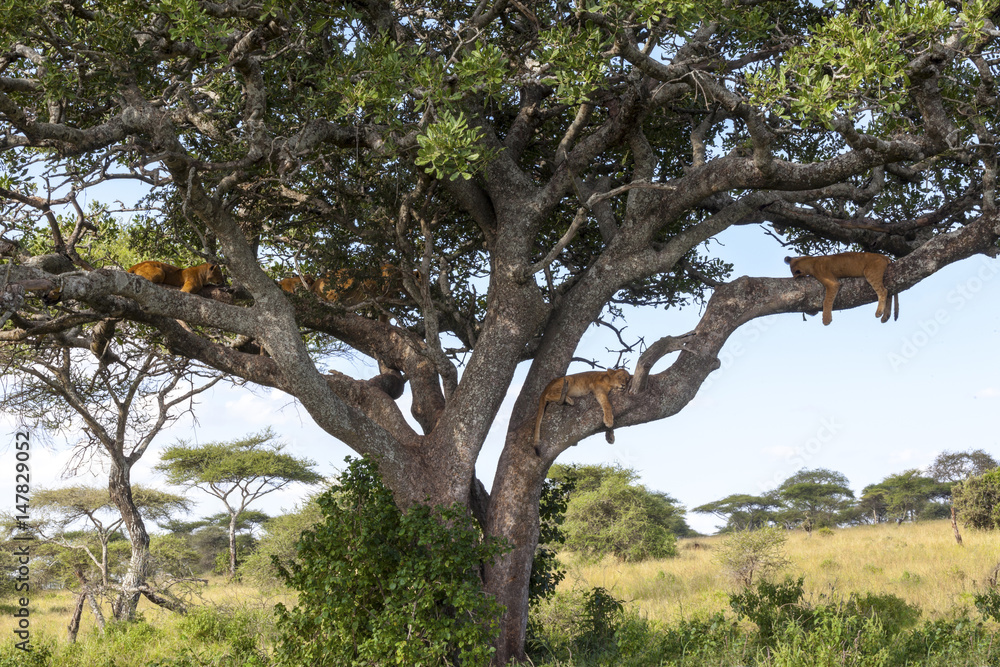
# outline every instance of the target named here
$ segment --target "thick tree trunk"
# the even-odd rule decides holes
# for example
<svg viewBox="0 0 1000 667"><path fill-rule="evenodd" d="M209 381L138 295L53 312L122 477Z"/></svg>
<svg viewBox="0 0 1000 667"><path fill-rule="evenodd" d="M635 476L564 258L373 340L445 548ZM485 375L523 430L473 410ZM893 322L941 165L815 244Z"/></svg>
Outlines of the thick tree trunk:
<svg viewBox="0 0 1000 667"><path fill-rule="evenodd" d="M115 619L125 621L133 619L140 596L140 588L145 585L147 575L149 556L149 537L140 513L133 500L130 479L130 466L123 461L113 460L109 477L109 490L111 499L121 514L131 545L131 556L128 569L122 580L122 591L112 607Z"/></svg>
<svg viewBox="0 0 1000 667"><path fill-rule="evenodd" d="M486 568L485 587L505 608L501 623L493 665L505 665L512 661L521 662L525 660L525 637L528 618L529 587L532 564L539 533L539 502L547 464L533 454L533 449L526 442L524 448L532 451L530 456L516 447L506 447L498 465L498 470L492 493L487 522L487 533L492 536L505 538L514 546L512 550L500 556L496 562Z"/></svg>

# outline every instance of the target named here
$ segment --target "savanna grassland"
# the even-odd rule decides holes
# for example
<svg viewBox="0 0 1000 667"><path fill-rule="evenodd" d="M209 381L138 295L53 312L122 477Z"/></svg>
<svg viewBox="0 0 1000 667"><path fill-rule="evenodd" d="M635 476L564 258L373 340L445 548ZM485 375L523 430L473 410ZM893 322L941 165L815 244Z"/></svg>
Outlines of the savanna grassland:
<svg viewBox="0 0 1000 667"><path fill-rule="evenodd" d="M785 552L792 564L782 573L794 577L805 576L806 599L813 602L847 597L852 593L889 593L920 607L925 617L942 618L972 607L972 594L980 589L1000 560L1000 536L991 532L962 530L963 546L956 545L949 520L855 527L813 532L811 536L802 531L789 532ZM677 558L631 564L608 559L593 564L564 556L567 572L562 588L602 586L650 619L668 622L693 615L728 610L728 593L734 588L713 557L724 536L679 539Z"/></svg>
<svg viewBox="0 0 1000 667"><path fill-rule="evenodd" d="M804 577L806 604L815 607L840 605L854 594L891 594L920 609L920 623L962 618L976 619L967 660L961 644L925 660L897 662L878 652L878 645L852 656L837 648L844 638L808 647L811 635L792 636L767 646L752 637L756 629L747 619L738 620L730 609L729 595L737 589L722 572L715 558L724 535L680 540L677 558L632 564L613 560L587 562L565 553L560 557L568 572L555 600L543 604L533 617L543 625L544 643L533 663L564 667L592 665L735 665L811 667L819 664L860 666L992 664L995 623L981 621L973 603L973 593L981 591L1000 558L1000 540L992 533L963 531L964 546L957 546L947 520L913 524L872 526L789 534L784 550L790 564L780 576ZM0 666L73 665L128 667L218 665L269 665L275 639L274 603L293 604L295 596L214 576L193 602L201 607L184 618L141 601L140 621L101 635L89 610L85 610L77 644L66 644L66 629L75 599L69 592L59 591L37 596L31 602L32 643L41 649L31 660L13 650L9 638L0 648ZM569 630L581 614L577 603L596 587L602 587L623 603L627 621L609 641L618 648L595 647L590 654L560 650L560 624ZM717 633L713 644L681 658L662 658L668 646L685 638ZM918 655L935 640L926 633L939 631L929 626L908 642L920 644L909 652ZM10 615L5 607L2 632L9 637ZM868 626L853 630L858 645ZM889 635L878 635L873 641L889 641ZM648 648L659 641L654 658Z"/></svg>

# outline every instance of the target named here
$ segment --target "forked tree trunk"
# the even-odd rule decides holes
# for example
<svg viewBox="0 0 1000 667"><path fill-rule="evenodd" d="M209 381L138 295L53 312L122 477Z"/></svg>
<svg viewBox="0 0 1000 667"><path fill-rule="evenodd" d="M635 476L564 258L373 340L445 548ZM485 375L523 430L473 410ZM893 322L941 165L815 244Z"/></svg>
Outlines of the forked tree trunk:
<svg viewBox="0 0 1000 667"><path fill-rule="evenodd" d="M122 591L112 607L115 620L130 621L134 616L140 595L140 588L145 586L148 568L150 540L140 513L133 500L130 479L130 468L126 462L114 460L109 475L109 490L112 501L121 514L131 545L131 557L127 571L122 580Z"/></svg>
<svg viewBox="0 0 1000 667"><path fill-rule="evenodd" d="M82 588L81 597L78 603L82 607L82 602L84 599L88 602L94 616L96 624L103 635L105 628L105 620L102 612L93 595L92 589L81 568L77 566L75 572ZM73 638L69 641L75 641L76 632L73 628L73 624L71 622L70 631ZM78 617L75 622L77 631L79 624Z"/></svg>
<svg viewBox="0 0 1000 667"><path fill-rule="evenodd" d="M78 596L70 622L68 627L67 642L71 644L75 643L79 629L83 609L86 599L86 592L81 592Z"/></svg>

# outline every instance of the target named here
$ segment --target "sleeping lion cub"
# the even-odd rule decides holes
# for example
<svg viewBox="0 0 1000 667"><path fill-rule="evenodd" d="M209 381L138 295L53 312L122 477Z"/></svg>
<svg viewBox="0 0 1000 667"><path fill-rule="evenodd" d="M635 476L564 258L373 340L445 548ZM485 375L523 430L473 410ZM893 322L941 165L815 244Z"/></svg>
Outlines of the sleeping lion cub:
<svg viewBox="0 0 1000 667"><path fill-rule="evenodd" d="M614 442L610 431L614 424L614 415L607 395L612 389L625 389L632 376L626 369L612 369L605 371L589 371L558 378L548 384L540 397L534 433L534 443L537 454L540 437L540 426L548 403L555 402L573 405L573 399L582 397L590 393L594 394L603 411L603 422L608 431L608 442Z"/></svg>
<svg viewBox="0 0 1000 667"><path fill-rule="evenodd" d="M144 261L129 268L128 272L142 277L154 283L160 283L181 288L182 292L197 293L207 284L224 285L224 279L218 264L206 263L183 269L158 261Z"/></svg>

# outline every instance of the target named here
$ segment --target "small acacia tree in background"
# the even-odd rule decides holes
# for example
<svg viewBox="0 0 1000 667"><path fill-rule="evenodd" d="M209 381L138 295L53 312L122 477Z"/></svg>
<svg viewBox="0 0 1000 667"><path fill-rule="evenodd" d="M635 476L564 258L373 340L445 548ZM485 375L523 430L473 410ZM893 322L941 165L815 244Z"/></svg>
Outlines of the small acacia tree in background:
<svg viewBox="0 0 1000 667"><path fill-rule="evenodd" d="M939 454L928 468L927 474L938 483L947 485L949 489L953 489L954 485L965 480L974 475L981 475L997 467L998 463L991 455L981 449L964 452L952 452L946 451ZM956 541L961 546L962 540L957 521L957 511L953 498L950 509L952 527Z"/></svg>
<svg viewBox="0 0 1000 667"><path fill-rule="evenodd" d="M236 533L239 520L250 504L267 494L294 483L315 484L324 478L314 471L315 462L283 453L284 444L271 442L276 435L268 428L257 434L230 442L213 442L198 446L181 443L169 447L161 454L161 462L154 468L165 474L169 483L198 488L220 499L229 513L229 575L234 578L236 572Z"/></svg>
<svg viewBox="0 0 1000 667"><path fill-rule="evenodd" d="M75 642L84 605L89 602L96 624L102 632L105 627L105 619L97 598L106 597L112 601L110 609L115 620L124 620L128 607L122 601L135 593L122 584L130 564L131 545L123 539L124 520L112 499L108 488L75 485L69 487L49 489L39 488L33 492L31 502L34 519L31 525L36 538L48 548L32 550L33 555L40 557L61 570L63 583L76 591L77 599L68 628L68 641ZM162 520L174 513L186 511L189 503L182 497L140 485L131 485L131 502L146 520ZM139 591L167 601L170 609L185 611L184 603L147 577L139 586Z"/></svg>
<svg viewBox="0 0 1000 667"><path fill-rule="evenodd" d="M779 514L780 521L788 526L798 525L809 533L815 528L830 527L839 524L846 511L854 505L854 495L849 486L848 479L841 473L825 469L803 470L797 472L783 482L777 489L777 495L784 502L785 510Z"/></svg>
<svg viewBox="0 0 1000 667"><path fill-rule="evenodd" d="M302 534L294 561L286 567L274 559L284 583L298 591L297 607L290 610L278 603L279 664L298 665L439 665L486 666L491 659L501 607L481 589L481 567L492 562L501 551L500 543L484 539L480 529L462 505L432 508L416 505L404 514L394 504L391 492L380 482L373 463L351 459L338 484L316 499L324 520Z"/></svg>

